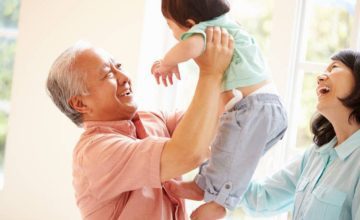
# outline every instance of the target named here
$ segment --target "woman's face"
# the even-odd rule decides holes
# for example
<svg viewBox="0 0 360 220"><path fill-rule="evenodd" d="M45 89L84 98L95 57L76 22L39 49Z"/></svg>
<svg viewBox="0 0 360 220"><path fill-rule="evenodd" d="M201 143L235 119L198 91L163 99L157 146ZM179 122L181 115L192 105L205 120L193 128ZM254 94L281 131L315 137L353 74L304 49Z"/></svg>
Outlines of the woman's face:
<svg viewBox="0 0 360 220"><path fill-rule="evenodd" d="M342 106L342 110L344 106L338 98L344 98L351 94L355 85L355 80L351 69L341 62L337 60L333 60L330 64L326 69L324 73L318 76L318 84L317 91L318 101L317 108L320 113L325 114L330 111L333 112Z"/></svg>

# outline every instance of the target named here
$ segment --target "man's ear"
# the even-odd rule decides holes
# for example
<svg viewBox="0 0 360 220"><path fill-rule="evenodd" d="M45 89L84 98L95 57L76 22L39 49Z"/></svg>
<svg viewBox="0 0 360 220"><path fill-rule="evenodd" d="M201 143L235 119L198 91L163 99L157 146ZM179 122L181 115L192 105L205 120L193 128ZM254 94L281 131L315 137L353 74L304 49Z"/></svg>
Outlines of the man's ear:
<svg viewBox="0 0 360 220"><path fill-rule="evenodd" d="M68 102L69 104L72 108L80 113L85 113L89 112L89 108L84 104L83 97L81 96L74 96L70 98Z"/></svg>
<svg viewBox="0 0 360 220"><path fill-rule="evenodd" d="M187 19L186 22L186 27L190 28L196 24L196 22L192 19Z"/></svg>

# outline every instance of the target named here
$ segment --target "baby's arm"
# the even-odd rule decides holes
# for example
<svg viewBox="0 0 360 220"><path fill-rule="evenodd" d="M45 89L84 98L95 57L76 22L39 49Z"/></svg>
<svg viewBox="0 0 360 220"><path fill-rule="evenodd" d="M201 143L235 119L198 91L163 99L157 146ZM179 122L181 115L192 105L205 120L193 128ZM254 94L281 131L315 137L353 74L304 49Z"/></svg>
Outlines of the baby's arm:
<svg viewBox="0 0 360 220"><path fill-rule="evenodd" d="M203 36L199 34L196 34L192 36L183 41L182 41L177 44L167 52L163 60L163 65L168 66L172 66L172 67L180 63L197 57L201 55L202 51L204 50L205 42Z"/></svg>
<svg viewBox="0 0 360 220"><path fill-rule="evenodd" d="M173 83L172 77L174 73L180 81L180 75L178 69L178 64L187 60L195 58L201 55L202 51L204 50L205 44L204 38L199 33L190 37L185 40L180 42L170 49L162 60L155 61L151 69L152 73L156 79L158 84L162 81L165 86L167 86L167 78L171 85Z"/></svg>

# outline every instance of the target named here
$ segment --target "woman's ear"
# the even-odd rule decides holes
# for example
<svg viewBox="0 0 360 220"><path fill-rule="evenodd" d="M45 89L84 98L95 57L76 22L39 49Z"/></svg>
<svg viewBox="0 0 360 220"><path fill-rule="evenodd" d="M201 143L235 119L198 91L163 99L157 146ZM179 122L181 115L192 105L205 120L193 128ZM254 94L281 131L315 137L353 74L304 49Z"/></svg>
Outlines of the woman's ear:
<svg viewBox="0 0 360 220"><path fill-rule="evenodd" d="M89 108L84 104L83 97L81 96L72 96L69 100L68 102L69 104L72 108L80 113L84 113L89 112Z"/></svg>
<svg viewBox="0 0 360 220"><path fill-rule="evenodd" d="M196 22L192 19L187 19L186 22L186 27L190 28L196 24Z"/></svg>

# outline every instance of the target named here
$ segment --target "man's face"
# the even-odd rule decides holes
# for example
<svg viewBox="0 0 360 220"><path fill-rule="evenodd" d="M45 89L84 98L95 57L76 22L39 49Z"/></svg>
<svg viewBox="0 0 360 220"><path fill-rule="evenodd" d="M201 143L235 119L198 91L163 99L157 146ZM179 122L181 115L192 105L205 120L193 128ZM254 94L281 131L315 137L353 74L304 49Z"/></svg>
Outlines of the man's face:
<svg viewBox="0 0 360 220"><path fill-rule="evenodd" d="M86 73L85 80L88 91L88 95L81 96L82 103L84 107L83 117L84 121L103 121L124 120L128 120L132 118L137 109L137 105L134 102L130 79L125 75L120 63L116 62L108 53L100 49L91 48L84 51L76 58L75 68L80 68L81 72Z"/></svg>

